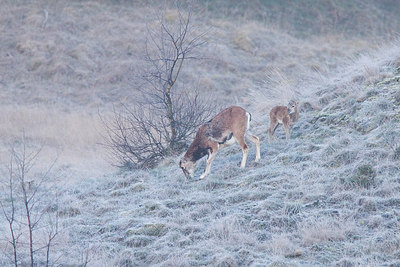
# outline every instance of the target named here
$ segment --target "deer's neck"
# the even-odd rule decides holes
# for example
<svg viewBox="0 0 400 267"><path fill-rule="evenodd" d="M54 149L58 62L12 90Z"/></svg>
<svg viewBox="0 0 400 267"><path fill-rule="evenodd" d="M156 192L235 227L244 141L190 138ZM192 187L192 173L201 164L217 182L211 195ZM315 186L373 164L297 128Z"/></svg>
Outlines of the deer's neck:
<svg viewBox="0 0 400 267"><path fill-rule="evenodd" d="M299 112L297 106L295 109L295 112L291 114L290 115L290 116L292 120L293 121L297 121L299 117Z"/></svg>
<svg viewBox="0 0 400 267"><path fill-rule="evenodd" d="M203 147L198 144L194 144L196 145L191 146L185 156L185 157L189 159L190 161L195 162L202 158L203 157L208 154L208 149Z"/></svg>

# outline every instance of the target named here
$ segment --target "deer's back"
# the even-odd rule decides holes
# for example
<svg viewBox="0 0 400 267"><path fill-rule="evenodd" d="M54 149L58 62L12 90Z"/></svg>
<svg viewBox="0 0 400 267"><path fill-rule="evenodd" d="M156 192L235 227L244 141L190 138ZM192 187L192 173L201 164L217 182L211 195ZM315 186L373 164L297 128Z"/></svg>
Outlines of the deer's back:
<svg viewBox="0 0 400 267"><path fill-rule="evenodd" d="M219 113L209 122L207 124L208 129L207 130L206 135L214 139L218 140L222 142L224 138L231 134L232 132L245 130L247 126L247 119L246 110L238 106L232 106L223 110Z"/></svg>

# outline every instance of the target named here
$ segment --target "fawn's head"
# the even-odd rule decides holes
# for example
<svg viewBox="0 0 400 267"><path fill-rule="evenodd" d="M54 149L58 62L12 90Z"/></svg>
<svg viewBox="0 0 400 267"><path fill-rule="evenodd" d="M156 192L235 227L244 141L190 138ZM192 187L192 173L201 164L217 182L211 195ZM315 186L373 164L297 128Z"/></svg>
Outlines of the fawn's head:
<svg viewBox="0 0 400 267"><path fill-rule="evenodd" d="M296 112L297 107L299 103L300 102L292 100L288 103L287 107L288 113L291 114Z"/></svg>

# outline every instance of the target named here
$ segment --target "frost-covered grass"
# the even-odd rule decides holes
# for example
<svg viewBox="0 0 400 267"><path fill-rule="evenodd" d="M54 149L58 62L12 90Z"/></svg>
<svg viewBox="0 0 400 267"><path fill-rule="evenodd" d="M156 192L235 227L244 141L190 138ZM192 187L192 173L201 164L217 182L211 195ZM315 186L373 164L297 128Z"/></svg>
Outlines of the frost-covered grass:
<svg viewBox="0 0 400 267"><path fill-rule="evenodd" d="M52 261L55 265L124 266L248 266L299 266L322 265L353 266L399 265L400 249L400 172L399 168L400 148L400 48L396 42L369 54L354 56L375 45L365 39L353 39L329 34L308 39L298 39L267 24L254 20L237 22L210 15L203 18L212 28L209 43L201 52L209 59L199 64L189 64L182 76L187 85L198 85L206 92L219 92L221 106L239 103L255 113L252 132L261 138L261 161L254 164L255 150L251 143L248 162L245 169L238 168L242 154L238 145L220 150L214 161L211 174L203 180L198 179L205 165L204 159L198 162L194 180L186 180L178 166L179 158L168 158L156 169L118 172L105 164L105 152L97 146L101 139L97 110L108 113L111 102L128 101L135 96L130 78L140 62L136 54L142 47L144 38L140 32L145 28L147 7L136 3L124 6L103 1L46 3L38 1L26 1L22 6L7 0L1 3L0 44L5 48L1 55L0 92L2 108L0 138L2 189L6 189L8 159L6 146L18 137L22 128L30 142L57 151L41 153L48 159L64 150L51 174L58 183L57 203L48 214L58 214L60 232L54 244ZM293 128L292 138L286 142L282 127L276 131L278 141L267 144L268 111L272 105L283 104L288 98L295 98L301 102L300 118ZM0 219L0 265L10 265L9 233L5 221ZM44 194L40 201L43 205L54 202L54 198ZM44 170L48 160L44 160L35 167ZM43 28L44 8L50 16ZM7 200L7 191L1 190L1 200Z"/></svg>
<svg viewBox="0 0 400 267"><path fill-rule="evenodd" d="M277 130L278 141L271 144L266 143L266 125L257 126L252 130L262 138L262 160L254 164L254 147L250 148L248 166L244 169L238 168L242 153L237 145L219 151L209 176L202 180L198 179L205 165L204 159L198 163L195 180L186 180L177 165L179 159L171 159L158 168L146 171L133 171L82 182L72 187L66 198L64 209L70 210L71 214L63 213L63 222L72 240L85 240L91 247L89 255L92 264L106 261L110 264L125 266L138 265L182 266L205 265L233 266L242 265L270 266L293 265L382 265L399 264L400 235L398 231L400 224L399 204L400 198L399 162L396 150L399 140L399 118L400 106L396 97L400 89L398 81L400 76L398 63L386 69L387 77L373 83L360 83L356 99L350 91L342 90L335 94L330 84L321 86L320 98L329 97L329 103L321 104L321 110L306 110L301 112L301 117L294 127L292 139L285 141L283 130ZM375 116L385 118L376 121Z"/></svg>

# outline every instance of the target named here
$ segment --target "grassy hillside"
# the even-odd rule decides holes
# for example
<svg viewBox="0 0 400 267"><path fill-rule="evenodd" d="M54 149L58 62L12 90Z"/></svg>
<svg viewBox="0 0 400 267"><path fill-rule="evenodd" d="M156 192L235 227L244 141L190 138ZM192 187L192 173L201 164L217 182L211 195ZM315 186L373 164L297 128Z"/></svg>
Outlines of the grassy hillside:
<svg viewBox="0 0 400 267"><path fill-rule="evenodd" d="M205 60L189 63L182 71L182 81L188 88L199 87L204 94L213 94L221 108L233 104L243 105L254 114L252 132L261 138L261 162L254 164L255 150L251 145L247 168L239 169L242 154L238 144L221 150L214 161L211 174L203 180L197 180L204 168L205 160L198 162L194 180L186 180L178 166L179 158L168 158L155 169L131 171L116 170L107 162L106 151L100 145L104 131L98 115L99 111L106 116L111 112L112 104L128 103L137 96L135 75L141 68L146 24L154 22L155 7L138 1L0 1L0 91L0 176L0 199L5 206L11 202L7 188L11 144L19 145L23 131L30 149L44 148L28 176L30 182L44 173L52 179L38 192L37 210L45 211L42 222L55 218L59 219L59 233L52 246L51 261L54 265L81 266L155 266L308 266L312 265L363 266L400 265L400 193L399 167L400 153L400 47L398 42L389 42L395 37L400 18L394 1L326 1L312 6L308 0L302 6L292 1L255 1L249 4L239 1L204 1L198 8L194 21L199 28L208 32L208 42L200 52ZM273 105L284 104L291 97L301 102L300 120L294 126L292 138L286 142L282 128L277 129L278 142L267 144L268 111ZM4 217L0 217L0 266L12 265L8 226ZM24 234L21 238L21 266L29 263ZM42 244L47 228L36 231L37 245ZM42 250L36 254L40 265L44 263ZM175 11L172 7L165 12L174 20ZM45 172L55 158L59 159L49 172ZM339 14L335 25L333 10Z"/></svg>
<svg viewBox="0 0 400 267"><path fill-rule="evenodd" d="M303 102L300 121L295 125L291 141L285 141L282 129L278 130L278 142L270 144L266 143L266 124L257 126L253 130L262 140L262 161L254 164L254 147L251 147L247 169L238 168L242 153L237 145L220 151L214 162L211 175L203 180L186 180L177 165L179 159L171 159L155 170L126 172L119 175L84 181L68 190L62 209L62 219L70 234L71 241L86 240L92 265L106 262L122 266L150 265L173 266L213 265L222 266L294 266L303 265L372 266L383 265L394 266L399 264L400 238L399 234L400 218L398 207L400 199L399 161L400 155L400 85L400 47L396 45L359 59L342 70L348 76L339 78L335 75L319 86L314 99L322 109L315 110L309 102ZM202 173L205 163L203 159L198 165L196 177ZM364 68L363 63L369 61L372 69ZM68 250L74 256L75 250Z"/></svg>

